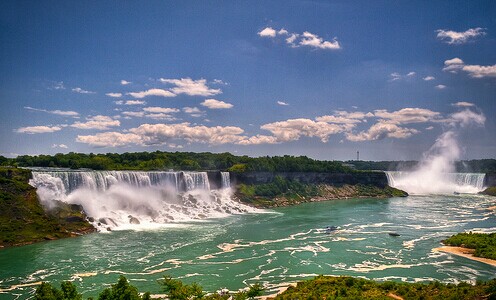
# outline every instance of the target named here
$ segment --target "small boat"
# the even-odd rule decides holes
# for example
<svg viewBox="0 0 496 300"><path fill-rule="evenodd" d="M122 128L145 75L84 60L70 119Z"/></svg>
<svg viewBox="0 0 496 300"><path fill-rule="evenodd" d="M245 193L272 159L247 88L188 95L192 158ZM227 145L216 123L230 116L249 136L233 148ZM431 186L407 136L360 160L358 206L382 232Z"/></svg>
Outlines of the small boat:
<svg viewBox="0 0 496 300"><path fill-rule="evenodd" d="M395 232L389 232L391 233L388 233L390 236L397 237L401 235Z"/></svg>
<svg viewBox="0 0 496 300"><path fill-rule="evenodd" d="M338 227L336 226L327 226L326 229L325 233L328 234L329 234L334 231L338 230Z"/></svg>

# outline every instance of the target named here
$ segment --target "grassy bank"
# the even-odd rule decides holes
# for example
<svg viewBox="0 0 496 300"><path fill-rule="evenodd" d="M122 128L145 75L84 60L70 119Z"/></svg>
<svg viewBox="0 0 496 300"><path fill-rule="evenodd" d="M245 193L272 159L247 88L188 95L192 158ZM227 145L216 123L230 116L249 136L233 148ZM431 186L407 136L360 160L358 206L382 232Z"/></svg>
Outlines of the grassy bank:
<svg viewBox="0 0 496 300"><path fill-rule="evenodd" d="M489 259L496 260L496 233L485 234L483 233L468 233L459 233L442 242L446 245L461 247L465 248L474 249L475 251L473 255L477 257L487 258Z"/></svg>
<svg viewBox="0 0 496 300"><path fill-rule="evenodd" d="M408 195L407 193L389 186L382 188L372 185L356 184L358 185L350 185L334 186L326 184L303 184L297 181L289 180L276 176L273 182L265 184L252 185L240 184L237 189L236 196L240 201L257 207L266 208L294 205L305 202L323 201L335 199L358 198L377 198L404 197Z"/></svg>
<svg viewBox="0 0 496 300"><path fill-rule="evenodd" d="M89 223L85 221L85 216L82 212L82 208L76 205L71 205L60 203L49 213L46 213L42 206L39 202L36 193L36 189L28 184L31 174L30 170L14 168L0 168L0 247L23 245L46 240L50 240L74 236L94 231L95 229Z"/></svg>

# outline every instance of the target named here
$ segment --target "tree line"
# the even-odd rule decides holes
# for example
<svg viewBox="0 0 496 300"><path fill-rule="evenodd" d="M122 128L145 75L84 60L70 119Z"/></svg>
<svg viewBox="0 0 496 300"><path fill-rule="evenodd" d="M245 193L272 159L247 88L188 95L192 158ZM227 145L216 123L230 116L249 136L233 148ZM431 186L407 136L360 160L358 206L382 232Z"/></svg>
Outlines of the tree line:
<svg viewBox="0 0 496 300"><path fill-rule="evenodd" d="M256 171L283 172L332 172L341 173L354 172L350 168L337 161L321 161L312 159L305 156L267 156L254 158L246 156L236 156L230 153L213 153L205 152L201 153L187 152L166 152L157 151L151 152L92 154L70 152L66 154L44 155L31 156L23 155L13 158L0 157L0 165L6 165L22 167L52 167L78 169L83 168L98 170L187 170L195 171L212 170L228 170L234 172Z"/></svg>

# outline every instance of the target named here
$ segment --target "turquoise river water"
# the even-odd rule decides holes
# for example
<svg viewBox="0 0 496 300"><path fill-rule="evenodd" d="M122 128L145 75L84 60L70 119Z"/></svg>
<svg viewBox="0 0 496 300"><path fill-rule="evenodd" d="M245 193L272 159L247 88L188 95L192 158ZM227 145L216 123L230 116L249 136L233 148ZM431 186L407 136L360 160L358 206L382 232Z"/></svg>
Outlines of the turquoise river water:
<svg viewBox="0 0 496 300"><path fill-rule="evenodd" d="M492 232L496 230L496 215L488 208L495 205L495 198L471 195L439 196L441 195L383 199L347 199L305 204L251 213L233 215L205 220L169 224L158 228L142 230L136 229L97 233L80 237L0 250L0 299L27 299L33 294L35 282L48 281L58 285L60 281L73 280L85 297L96 296L102 289L115 282L122 273L141 291L162 293L156 281L165 275L200 284L209 292L225 287L233 291L256 282L262 282L270 291L285 283L313 277L319 274L358 276L371 279L406 281L411 282L437 280L448 282L487 280L496 277L496 267L452 255L431 251L444 239L457 232L472 231ZM325 234L325 226L338 226L339 230L330 234ZM398 232L400 237L389 236L387 232Z"/></svg>

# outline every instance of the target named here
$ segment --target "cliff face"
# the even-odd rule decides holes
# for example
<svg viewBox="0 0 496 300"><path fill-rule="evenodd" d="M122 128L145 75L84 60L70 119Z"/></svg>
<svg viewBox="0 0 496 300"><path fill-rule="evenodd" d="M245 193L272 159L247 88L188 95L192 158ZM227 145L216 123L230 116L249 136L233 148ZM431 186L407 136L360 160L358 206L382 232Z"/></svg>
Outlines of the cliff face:
<svg viewBox="0 0 496 300"><path fill-rule="evenodd" d="M490 187L495 187L496 185L496 173L486 173L485 182L485 186Z"/></svg>
<svg viewBox="0 0 496 300"><path fill-rule="evenodd" d="M69 205L64 203L59 203L55 210L47 214L37 199L36 189L28 184L31 174L30 170L11 168L0 168L0 248L10 246L23 245L45 240L50 240L74 236L95 231L92 225L85 221L86 217L80 206Z"/></svg>
<svg viewBox="0 0 496 300"><path fill-rule="evenodd" d="M236 184L245 184L252 185L271 183L277 175L278 176L288 180L297 181L304 184L325 184L334 186L351 185L355 185L359 184L366 185L370 185L382 188L386 187L388 183L386 174L383 172L367 172L345 173L328 173L306 172L246 172L242 173L231 173L231 181Z"/></svg>

